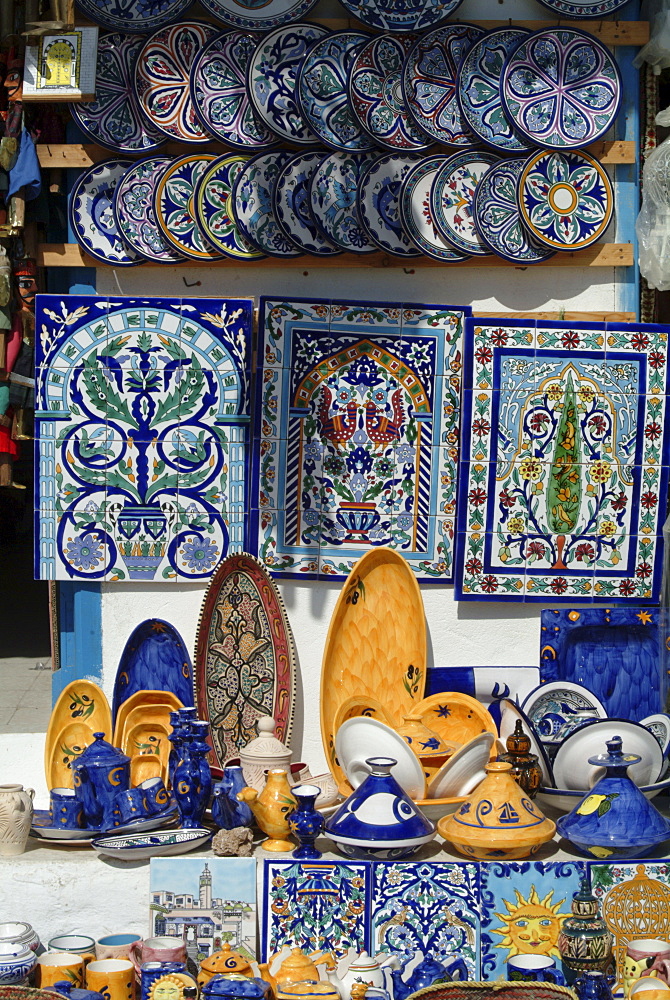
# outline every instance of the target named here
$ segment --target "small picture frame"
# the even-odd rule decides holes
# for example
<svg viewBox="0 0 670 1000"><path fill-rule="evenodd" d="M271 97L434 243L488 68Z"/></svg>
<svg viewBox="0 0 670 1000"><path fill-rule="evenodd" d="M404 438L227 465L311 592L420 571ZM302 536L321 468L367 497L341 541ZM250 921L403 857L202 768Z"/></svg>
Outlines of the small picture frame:
<svg viewBox="0 0 670 1000"><path fill-rule="evenodd" d="M98 27L77 27L71 30L45 34L39 38L37 44L26 46L23 89L23 100L28 102L47 101L74 101L86 102L95 100L96 71Z"/></svg>

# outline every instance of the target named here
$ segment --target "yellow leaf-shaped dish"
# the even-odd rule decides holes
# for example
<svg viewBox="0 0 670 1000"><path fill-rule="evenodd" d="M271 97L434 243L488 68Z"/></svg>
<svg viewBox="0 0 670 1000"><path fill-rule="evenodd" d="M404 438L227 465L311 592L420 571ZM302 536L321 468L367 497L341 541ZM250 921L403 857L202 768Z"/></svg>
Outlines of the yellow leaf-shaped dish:
<svg viewBox="0 0 670 1000"><path fill-rule="evenodd" d="M73 777L71 769L62 761L65 754L61 748L61 744L69 745L73 742L83 748L93 742L93 732L103 732L107 740L111 739L112 727L110 706L101 688L95 683L85 680L78 680L70 683L63 689L52 711L45 740L45 773L48 787L73 787ZM65 729L69 731L65 740ZM78 728L69 729L73 725Z"/></svg>

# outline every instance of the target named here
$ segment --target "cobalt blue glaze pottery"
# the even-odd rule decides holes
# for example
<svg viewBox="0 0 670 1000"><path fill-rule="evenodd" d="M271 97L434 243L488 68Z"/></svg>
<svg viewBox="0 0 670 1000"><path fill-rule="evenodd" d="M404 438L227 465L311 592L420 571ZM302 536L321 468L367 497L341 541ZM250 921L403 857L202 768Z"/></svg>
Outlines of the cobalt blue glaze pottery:
<svg viewBox="0 0 670 1000"><path fill-rule="evenodd" d="M211 798L212 783L210 766L206 758L211 751L210 747L205 741L209 727L207 722L194 721L190 724L193 734L182 739L181 758L176 766L173 778L173 791L181 816L181 827L186 828L202 828L202 818Z"/></svg>
<svg viewBox="0 0 670 1000"><path fill-rule="evenodd" d="M252 825L253 815L249 806L245 803L237 800L237 793L247 785L241 766L226 766L223 770L223 777L214 787L211 812L213 821L218 828L228 830L238 827L248 827Z"/></svg>
<svg viewBox="0 0 670 1000"><path fill-rule="evenodd" d="M315 803L321 791L319 786L307 784L292 785L291 792L298 804L296 809L288 818L290 832L299 840L299 847L291 853L294 859L317 860L322 856L322 852L315 848L316 837L322 832L324 824L324 817L315 809Z"/></svg>
<svg viewBox="0 0 670 1000"><path fill-rule="evenodd" d="M118 793L128 789L130 785L130 758L104 739L104 732L94 733L95 739L77 759L73 769L74 773L73 782L77 797L81 801L83 816L83 826L98 829L106 829L113 826L116 803Z"/></svg>
<svg viewBox="0 0 670 1000"><path fill-rule="evenodd" d="M270 984L257 977L246 977L241 975L227 976L217 974L201 987L201 998L208 1000L218 1000L218 998L241 997L247 1000L265 1000L270 990Z"/></svg>
<svg viewBox="0 0 670 1000"><path fill-rule="evenodd" d="M640 756L623 753L621 737L614 737L606 743L608 753L590 757L588 763L605 768L606 773L571 812L557 821L557 829L560 835L570 841L579 852L591 858L619 860L631 857L642 857L670 837L670 822L664 818L627 775L627 768L640 760Z"/></svg>
<svg viewBox="0 0 670 1000"><path fill-rule="evenodd" d="M103 994L92 990L74 987L72 983L66 980L55 982L49 989L73 1000L105 1000Z"/></svg>

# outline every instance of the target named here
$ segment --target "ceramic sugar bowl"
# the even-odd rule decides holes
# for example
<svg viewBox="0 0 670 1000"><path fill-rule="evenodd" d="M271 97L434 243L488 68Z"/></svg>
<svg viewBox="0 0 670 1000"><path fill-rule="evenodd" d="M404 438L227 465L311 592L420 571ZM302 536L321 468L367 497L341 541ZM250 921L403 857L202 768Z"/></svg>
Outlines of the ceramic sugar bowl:
<svg viewBox="0 0 670 1000"><path fill-rule="evenodd" d="M197 977L197 983L201 987L216 975L229 976L233 974L247 977L253 977L253 971L247 960L240 954L232 949L230 944L226 942L222 946L221 950L214 953L203 960L200 964L200 971Z"/></svg>
<svg viewBox="0 0 670 1000"><path fill-rule="evenodd" d="M276 722L271 716L261 716L257 721L258 737L247 744L240 752L240 761L246 783L260 793L264 787L266 779L266 772L270 769L281 769L287 773L289 783L291 782L290 769L292 753L275 735Z"/></svg>
<svg viewBox="0 0 670 1000"><path fill-rule="evenodd" d="M37 963L37 957L34 951L25 945L4 942L0 942L0 985L27 985L28 977Z"/></svg>

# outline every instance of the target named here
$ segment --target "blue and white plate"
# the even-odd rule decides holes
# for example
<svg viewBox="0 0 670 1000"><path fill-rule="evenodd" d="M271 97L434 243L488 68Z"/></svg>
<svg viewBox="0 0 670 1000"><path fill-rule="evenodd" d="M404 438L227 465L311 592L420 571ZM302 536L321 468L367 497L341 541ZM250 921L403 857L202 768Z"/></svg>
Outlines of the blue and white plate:
<svg viewBox="0 0 670 1000"><path fill-rule="evenodd" d="M165 136L146 121L140 109L133 85L135 64L144 42L138 36L113 32L99 37L96 65L96 88L94 101L83 103L70 103L69 110L79 127L95 142L120 153L149 152L165 142Z"/></svg>
<svg viewBox="0 0 670 1000"><path fill-rule="evenodd" d="M416 34L400 34L385 34L374 37L358 51L349 74L349 97L352 110L365 132L373 139L375 144L396 151L416 151L426 149L431 142L410 115L402 94L402 72L405 59L416 40Z"/></svg>
<svg viewBox="0 0 670 1000"><path fill-rule="evenodd" d="M523 153L532 150L532 144L515 130L512 120L505 113L501 88L503 68L508 57L530 33L528 29L516 27L507 27L491 30L472 45L461 65L458 78L458 98L462 115L467 127L487 145L506 153Z"/></svg>
<svg viewBox="0 0 670 1000"><path fill-rule="evenodd" d="M424 158L409 171L403 180L400 193L399 206L401 223L411 242L424 254L434 259L447 262L466 260L466 255L456 250L442 238L432 219L430 204L430 193L435 176L445 161L444 154L438 154Z"/></svg>
<svg viewBox="0 0 670 1000"><path fill-rule="evenodd" d="M548 744L560 744L572 731L585 722L598 718L603 719L607 718L607 711L594 694L580 684L561 680L540 685L528 694L522 705L524 711L532 722L543 743Z"/></svg>
<svg viewBox="0 0 670 1000"><path fill-rule="evenodd" d="M211 25L189 21L159 31L145 42L137 58L134 81L135 90L142 111L153 127L164 134L168 139L194 144L209 142L211 137L195 113L190 91L190 72L197 55L217 33Z"/></svg>
<svg viewBox="0 0 670 1000"><path fill-rule="evenodd" d="M76 5L82 13L96 23L108 29L128 32L147 33L172 23L183 17L192 4L194 0L162 0L158 3L154 0L76 0Z"/></svg>
<svg viewBox="0 0 670 1000"><path fill-rule="evenodd" d="M358 207L361 223L370 240L381 249L398 256L407 257L419 256L420 252L407 236L400 221L399 199L402 182L411 169L420 161L420 156L409 154L387 154L373 160L363 171L358 190Z"/></svg>
<svg viewBox="0 0 670 1000"><path fill-rule="evenodd" d="M538 31L526 38L508 57L503 71L501 92L506 114L519 134L535 145L551 149L580 148L602 138L612 125L621 105L622 89L621 76L614 58L606 46L593 36L576 28L558 27Z"/></svg>
<svg viewBox="0 0 670 1000"><path fill-rule="evenodd" d="M484 29L468 23L455 23L446 25L418 39L408 53L403 67L402 82L403 96L412 117L419 127L432 139L438 142L461 147L471 147L478 141L463 121L457 94L457 80L459 67L473 44L485 34Z"/></svg>
<svg viewBox="0 0 670 1000"><path fill-rule="evenodd" d="M518 191L521 220L533 237L542 245L554 250L572 251L591 246L603 235L612 219L614 208L614 192L607 172L598 161L587 153L566 150L538 152L527 160L519 178Z"/></svg>
<svg viewBox="0 0 670 1000"><path fill-rule="evenodd" d="M97 163L81 173L70 192L69 201L69 214L70 224L75 237L85 252L101 263L116 266L132 266L142 263L144 258L123 241L116 225L113 208L114 193L117 185L133 162L129 160L115 158Z"/></svg>
<svg viewBox="0 0 670 1000"><path fill-rule="evenodd" d="M469 151L455 154L443 162L434 179L430 195L430 209L433 221L444 240L462 253L483 256L491 252L488 246L483 243L475 226L473 209L475 193L478 183L492 165L500 160L492 153L481 151Z"/></svg>
<svg viewBox="0 0 670 1000"><path fill-rule="evenodd" d="M364 254L377 251L377 246L370 241L361 225L357 209L357 193L359 181L364 168L376 158L373 154L336 152L323 158L313 173L310 188L310 201L312 216L317 226L328 239L345 251Z"/></svg>
<svg viewBox="0 0 670 1000"><path fill-rule="evenodd" d="M126 243L145 259L160 263L174 263L184 259L184 255L167 241L157 223L154 204L156 185L173 161L173 157L156 155L134 163L126 170L116 187L113 206L117 229Z"/></svg>
<svg viewBox="0 0 670 1000"><path fill-rule="evenodd" d="M362 22L374 28L390 31L422 31L434 27L455 12L463 0L341 0L347 10Z"/></svg>
<svg viewBox="0 0 670 1000"><path fill-rule="evenodd" d="M273 211L273 193L282 167L292 155L286 151L276 151L258 154L248 161L238 174L233 185L232 200L232 211L239 230L248 240L262 252L272 257L292 257L299 256L303 253L298 246L286 237L279 225Z"/></svg>
<svg viewBox="0 0 670 1000"><path fill-rule="evenodd" d="M541 5L563 16L575 18L602 18L619 10L627 4L630 0L592 0L540 0Z"/></svg>
<svg viewBox="0 0 670 1000"><path fill-rule="evenodd" d="M296 95L297 79L301 64L311 45L328 34L327 29L315 24L303 22L275 29L260 41L248 64L247 83L250 98L257 113L268 128L284 140L297 144L315 144L316 138L299 111Z"/></svg>
<svg viewBox="0 0 670 1000"><path fill-rule="evenodd" d="M201 0L202 6L223 23L239 28L248 30L267 31L285 24L299 20L314 6L317 0Z"/></svg>
<svg viewBox="0 0 670 1000"><path fill-rule="evenodd" d="M337 150L352 151L363 151L373 148L373 143L351 111L348 95L348 76L356 54L370 38L369 34L358 31L348 30L333 33L314 42L301 65L296 93L301 114L312 131L327 145Z"/></svg>
<svg viewBox="0 0 670 1000"><path fill-rule="evenodd" d="M491 166L477 185L474 202L474 213L475 225L480 238L494 253L512 262L529 264L547 260L553 254L550 250L536 242L521 222L519 211L518 182L526 161L523 157L503 160Z"/></svg>
<svg viewBox="0 0 670 1000"><path fill-rule="evenodd" d="M237 225L232 208L232 190L236 177L251 157L235 154L226 154L211 161L202 174L196 186L194 194L194 210L198 225L208 241L228 257L245 260L257 260L265 256L243 236Z"/></svg>
<svg viewBox="0 0 670 1000"><path fill-rule="evenodd" d="M295 154L281 168L273 193L273 210L278 223L286 237L307 253L316 256L331 256L340 254L343 250L324 237L311 216L310 197L310 186L313 174L323 156L323 151L306 151Z"/></svg>
<svg viewBox="0 0 670 1000"><path fill-rule="evenodd" d="M154 203L157 222L168 243L187 258L200 261L208 261L220 259L224 255L207 240L197 223L194 212L194 193L197 183L209 164L216 158L214 154L200 154L194 153L175 159L167 169L163 172L156 185Z"/></svg>
<svg viewBox="0 0 670 1000"><path fill-rule="evenodd" d="M213 832L204 828L190 828L132 834L105 836L93 840L92 845L98 854L122 861L134 861L154 857L179 855L203 846L211 840Z"/></svg>
<svg viewBox="0 0 670 1000"><path fill-rule="evenodd" d="M197 55L191 68L190 81L191 97L196 114L206 130L234 148L250 152L275 145L279 140L266 126L256 113L249 99L247 88L247 67L258 42L257 38L243 31L232 31L214 36Z"/></svg>

